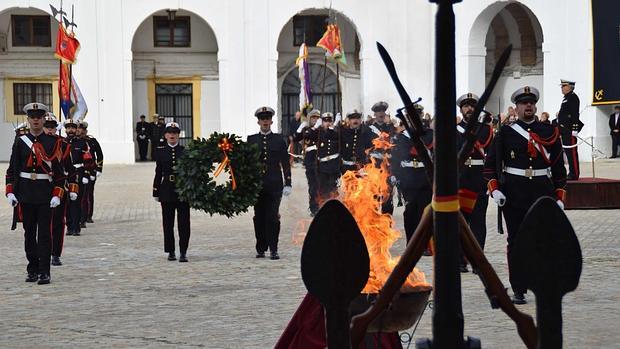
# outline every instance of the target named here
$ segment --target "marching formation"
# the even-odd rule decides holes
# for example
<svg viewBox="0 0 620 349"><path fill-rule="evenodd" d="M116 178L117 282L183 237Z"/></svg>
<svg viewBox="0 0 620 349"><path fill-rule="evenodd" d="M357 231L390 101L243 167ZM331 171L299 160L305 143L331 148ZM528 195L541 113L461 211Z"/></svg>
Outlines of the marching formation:
<svg viewBox="0 0 620 349"><path fill-rule="evenodd" d="M26 257L28 261L26 281L47 284L51 282L50 265L60 266L65 230L67 235L79 236L86 223L93 223L94 197L94 186L103 169L103 153L97 140L88 134L88 122L66 119L63 124L67 137L59 136L59 123L46 105L37 102L27 104L23 109L27 116L28 122L17 127L8 169L6 173L6 194L9 204L14 207L13 224L14 230L18 221L23 222Z"/></svg>

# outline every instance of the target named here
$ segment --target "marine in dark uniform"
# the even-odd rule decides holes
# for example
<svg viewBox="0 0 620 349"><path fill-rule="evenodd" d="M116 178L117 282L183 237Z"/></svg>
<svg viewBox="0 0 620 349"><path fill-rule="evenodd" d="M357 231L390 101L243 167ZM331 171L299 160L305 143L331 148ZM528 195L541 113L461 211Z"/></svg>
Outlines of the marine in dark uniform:
<svg viewBox="0 0 620 349"><path fill-rule="evenodd" d="M504 217L507 225L508 239L507 251L510 282L514 293L513 302L517 304L525 304L526 287L523 282L514 275L514 249L519 227L531 205L542 196L556 197L558 205L562 208L565 195L566 173L564 166L562 146L560 141L558 128L536 121L535 115L539 92L535 88L527 86L514 92L511 99L516 106L518 120L510 125L502 125L491 146L484 165L484 178L488 180L487 187L494 201L503 208ZM497 168L503 168L504 174L497 173Z"/></svg>
<svg viewBox="0 0 620 349"><path fill-rule="evenodd" d="M89 176L86 172L86 164L83 158L89 154L88 145L85 139L77 136L77 122L72 119L65 119L64 125L66 136L62 141L67 146L72 167L75 169L76 182L78 187L76 200L70 200L67 204L66 224L67 228L67 235L73 236L77 236L81 235L82 202L86 191L86 187L90 181Z"/></svg>
<svg viewBox="0 0 620 349"><path fill-rule="evenodd" d="M280 222L279 207L283 195L288 196L292 192L291 181L291 171L286 141L283 135L271 132L272 118L275 112L272 108L266 106L257 109L255 113L260 129L259 133L248 136L248 143L257 145L260 155L259 161L264 165L263 186L254 208L254 226L256 241L256 258L264 258L268 248L271 252L270 259L275 260L280 258L278 252L278 242L280 230Z"/></svg>
<svg viewBox="0 0 620 349"><path fill-rule="evenodd" d="M82 206L81 227L85 227L85 223L93 223L93 216L95 203L94 194L94 190L97 179L102 175L104 156L100 144L96 138L88 134L88 122L81 120L78 123L78 135L87 142L88 154L84 154L85 170L85 175L88 175L89 182L85 187L84 199L82 201Z"/></svg>
<svg viewBox="0 0 620 349"><path fill-rule="evenodd" d="M381 137L385 137L388 141L395 134L395 126L390 122L389 117L386 112L389 106L386 102L381 101L374 104L371 108L374 114L374 121L369 125L371 142L375 139ZM369 154L370 158L374 158L376 166L381 166L381 163L389 158L389 151L381 149L372 149ZM392 194L382 203L382 213L387 213L392 214L394 209L393 200L393 196ZM392 186L389 182L390 187L389 192L392 193Z"/></svg>
<svg viewBox="0 0 620 349"><path fill-rule="evenodd" d="M303 147L303 164L305 168L305 173L308 185L309 203L310 216L314 216L317 212L319 208L318 195L317 154L317 149L316 138L314 135L314 128L321 125L318 121L320 117L320 111L315 109L308 113L308 121L303 121L294 134L293 139L296 143L302 141Z"/></svg>
<svg viewBox="0 0 620 349"><path fill-rule="evenodd" d="M488 203L488 198L486 185L486 181L483 176L483 167L485 158L492 141L494 133L491 127L485 123L481 123L480 128L476 136L476 142L465 163L465 166L460 168L459 177L459 195L461 211L469 225L480 247L484 249L486 237L486 214ZM456 127L457 145L457 149L461 149L464 144L466 139L464 134L468 124L473 117L473 112L478 101L478 96L472 93L467 93L458 98L456 102L460 110L462 117L461 121ZM468 272L467 263L463 258L460 268L462 272Z"/></svg>
<svg viewBox="0 0 620 349"><path fill-rule="evenodd" d="M188 262L187 256L187 252L190 236L190 208L188 203L180 200L176 188L176 169L177 161L183 156L184 148L179 142L180 127L176 122L167 123L164 133L166 140L166 144L157 148L155 175L153 185L153 196L156 201L160 202L162 209L162 222L164 238L164 250L168 255L168 260L172 261L176 260L175 247L174 230L175 212L177 217L179 237L179 249L180 253L179 262Z"/></svg>
<svg viewBox="0 0 620 349"><path fill-rule="evenodd" d="M62 156L61 161L64 171L64 182L63 186L64 192L60 205L52 209L52 222L51 227L52 237L51 264L57 266L63 265L60 259L62 252L64 240L66 217L69 205L69 201L76 201L78 194L77 173L71 162L71 149L69 144L62 137L57 134L58 130L58 123L55 117L52 113L48 113L45 117L44 126L44 132L50 136L59 138L61 140L60 147Z"/></svg>
<svg viewBox="0 0 620 349"><path fill-rule="evenodd" d="M340 129L340 152L342 160L342 165L341 170L343 174L347 171L356 171L360 169L368 163L366 151L372 147L371 140L368 127L364 125L361 120L362 114L356 110L354 110L346 115L347 125L339 125Z"/></svg>
<svg viewBox="0 0 620 349"><path fill-rule="evenodd" d="M47 284L51 282L50 270L52 209L58 207L64 194L63 186L64 182L64 174L61 162L60 139L52 136L46 135L43 130L43 117L49 111L46 105L39 103L30 103L23 108L28 117L30 128L29 132L21 136L15 138L8 168L6 174L6 195L9 203L14 207L19 203L22 211L25 242L25 250L28 261L26 282L34 282L38 280L38 284Z"/></svg>
<svg viewBox="0 0 620 349"><path fill-rule="evenodd" d="M165 136L164 138L166 124L164 116L161 116L157 114L154 114L153 117L156 118L151 124L151 132L150 136L151 142L151 160L154 161L156 160L156 151L157 147L165 145Z"/></svg>
<svg viewBox="0 0 620 349"><path fill-rule="evenodd" d="M147 161L147 156L149 143L151 136L151 129L152 125L145 121L145 115L140 115L140 121L136 123L136 128L135 128L137 136L136 140L137 140L139 151L140 161Z"/></svg>
<svg viewBox="0 0 620 349"><path fill-rule="evenodd" d="M420 221L424 208L431 202L432 194L432 187L429 181L422 161L407 130L402 130L402 132L395 134L392 138L392 142L394 146L391 150L390 167L392 176L391 183L395 184L402 194L405 202L404 219L405 230L407 241L411 239ZM426 126L421 139L430 153L433 146L433 131Z"/></svg>
<svg viewBox="0 0 620 349"><path fill-rule="evenodd" d="M313 130L312 134L317 144L317 163L318 185L319 203L324 202L336 196L337 196L337 182L341 174L341 170L339 148L340 143L338 130L334 126L334 115L330 112L326 112L321 115L321 125Z"/></svg>
<svg viewBox="0 0 620 349"><path fill-rule="evenodd" d="M577 135L583 125L579 119L579 110L580 102L578 96L574 93L575 83L574 81L561 80L561 87L564 97L558 115L557 120L560 130L561 137L569 168L568 179L575 180L579 179L580 172L579 169L579 162L577 145Z"/></svg>

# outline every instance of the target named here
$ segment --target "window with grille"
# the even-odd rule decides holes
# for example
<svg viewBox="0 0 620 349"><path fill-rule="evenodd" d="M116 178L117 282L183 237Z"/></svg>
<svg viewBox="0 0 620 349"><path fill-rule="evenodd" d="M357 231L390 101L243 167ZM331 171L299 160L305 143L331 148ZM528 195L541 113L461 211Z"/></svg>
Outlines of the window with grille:
<svg viewBox="0 0 620 349"><path fill-rule="evenodd" d="M36 16L16 15L12 15L12 36L13 46L38 47L51 47L50 16Z"/></svg>
<svg viewBox="0 0 620 349"><path fill-rule="evenodd" d="M36 102L45 104L53 111L53 102L52 83L13 83L13 102L14 108L13 115L24 115L23 107L29 103Z"/></svg>
<svg viewBox="0 0 620 349"><path fill-rule="evenodd" d="M190 16L180 16L176 17L172 20L165 16L154 16L154 47L190 47L191 40L190 29Z"/></svg>
<svg viewBox="0 0 620 349"><path fill-rule="evenodd" d="M305 42L307 46L316 46L316 44L321 38L325 32L327 27L328 16L318 15L298 15L293 17L293 28L294 46L301 46L301 44Z"/></svg>

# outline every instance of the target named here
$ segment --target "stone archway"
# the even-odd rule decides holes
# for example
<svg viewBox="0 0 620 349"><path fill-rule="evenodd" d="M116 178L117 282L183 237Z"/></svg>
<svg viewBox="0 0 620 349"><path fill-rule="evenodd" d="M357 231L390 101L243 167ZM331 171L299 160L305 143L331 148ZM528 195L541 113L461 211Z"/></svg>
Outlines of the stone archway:
<svg viewBox="0 0 620 349"><path fill-rule="evenodd" d="M510 98L512 92L520 87L527 85L534 86L543 91L544 54L542 49L543 39L543 33L542 28L535 14L526 6L518 2L496 2L485 9L475 20L469 35L469 90L481 94L489 79L497 58L510 43L514 46L507 65L487 105L486 109L494 113L504 112L511 105ZM544 106L541 99L539 109L542 113Z"/></svg>
<svg viewBox="0 0 620 349"><path fill-rule="evenodd" d="M307 9L299 12L285 24L280 32L277 45L278 58L277 67L279 108L277 108L280 115L280 130L285 133L289 132L288 125L294 114L299 109L298 98L294 94L299 94L299 86L298 69L295 62L299 52L299 44L303 39L299 23L301 18L308 18L307 28L313 28L306 38L306 42L308 46L312 91L316 95L324 95L323 111L336 112L340 110L346 111L355 108L359 109L362 104L361 97L362 84L361 79L360 42L357 30L353 22L339 11L324 9ZM329 62L325 71L324 67L324 50L314 45L325 29L317 26L326 24L325 21L338 24L340 28L347 64L339 68L339 84L336 84L335 63ZM317 100L312 102L315 108L320 108L323 97L317 96ZM325 91L322 91L323 71L327 77ZM339 96L336 86L340 88Z"/></svg>
<svg viewBox="0 0 620 349"><path fill-rule="evenodd" d="M149 121L152 115L157 113L166 117L166 122L177 121L182 129L181 142L186 143L193 138L204 136L201 128L219 129L219 119L208 120L206 115L219 116L219 95L218 44L212 28L201 16L187 10L181 9L175 11L167 10L160 10L145 18L134 33L132 43L132 82L134 125L139 115L144 114Z"/></svg>

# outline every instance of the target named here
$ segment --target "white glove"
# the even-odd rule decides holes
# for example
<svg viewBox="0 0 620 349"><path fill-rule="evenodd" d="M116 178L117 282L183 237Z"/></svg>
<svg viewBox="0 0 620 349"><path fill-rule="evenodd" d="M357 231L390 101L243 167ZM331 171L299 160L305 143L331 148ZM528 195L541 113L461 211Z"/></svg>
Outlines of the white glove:
<svg viewBox="0 0 620 349"><path fill-rule="evenodd" d="M290 186L284 186L283 191L283 196L288 196L290 195L292 191L292 187Z"/></svg>
<svg viewBox="0 0 620 349"><path fill-rule="evenodd" d="M498 190L494 190L491 194L492 198L493 198L497 205L501 207L505 205L506 199L505 195L500 191Z"/></svg>
<svg viewBox="0 0 620 349"><path fill-rule="evenodd" d="M333 124L338 125L342 119L342 117L341 113L337 113L335 117L335 123Z"/></svg>
<svg viewBox="0 0 620 349"><path fill-rule="evenodd" d="M296 133L301 133L304 128L308 126L308 122L307 121L303 121L300 125L296 131Z"/></svg>
<svg viewBox="0 0 620 349"><path fill-rule="evenodd" d="M97 178L96 177L92 175L89 177L91 181L93 181Z"/></svg>
<svg viewBox="0 0 620 349"><path fill-rule="evenodd" d="M321 127L322 122L321 120L317 120L315 124L312 128L315 129L319 129L317 128Z"/></svg>
<svg viewBox="0 0 620 349"><path fill-rule="evenodd" d="M6 196L10 205L14 207L17 206L18 202L18 201L16 197L13 193L8 193Z"/></svg>
<svg viewBox="0 0 620 349"><path fill-rule="evenodd" d="M50 208L54 208L60 205L60 198L56 196L53 196L50 202Z"/></svg>
<svg viewBox="0 0 620 349"><path fill-rule="evenodd" d="M579 134L578 133L577 131L572 131L572 133L571 133L573 137L575 137Z"/></svg>
<svg viewBox="0 0 620 349"><path fill-rule="evenodd" d="M102 172L98 171L96 171L96 177L99 178L102 174Z"/></svg>
<svg viewBox="0 0 620 349"><path fill-rule="evenodd" d="M556 202L561 209L564 210L565 207L563 202L561 200L557 200Z"/></svg>
<svg viewBox="0 0 620 349"><path fill-rule="evenodd" d="M69 195L69 197L71 201L75 201L77 199L78 195L78 194L74 192L70 192Z"/></svg>
<svg viewBox="0 0 620 349"><path fill-rule="evenodd" d="M84 184L88 184L89 180L87 177L83 177L82 179L82 183Z"/></svg>
<svg viewBox="0 0 620 349"><path fill-rule="evenodd" d="M160 202L160 201L159 197L153 197L153 198L156 202Z"/></svg>
<svg viewBox="0 0 620 349"><path fill-rule="evenodd" d="M397 180L395 176L391 176L389 177L390 183L390 184L394 186L395 185L396 185L398 181Z"/></svg>

